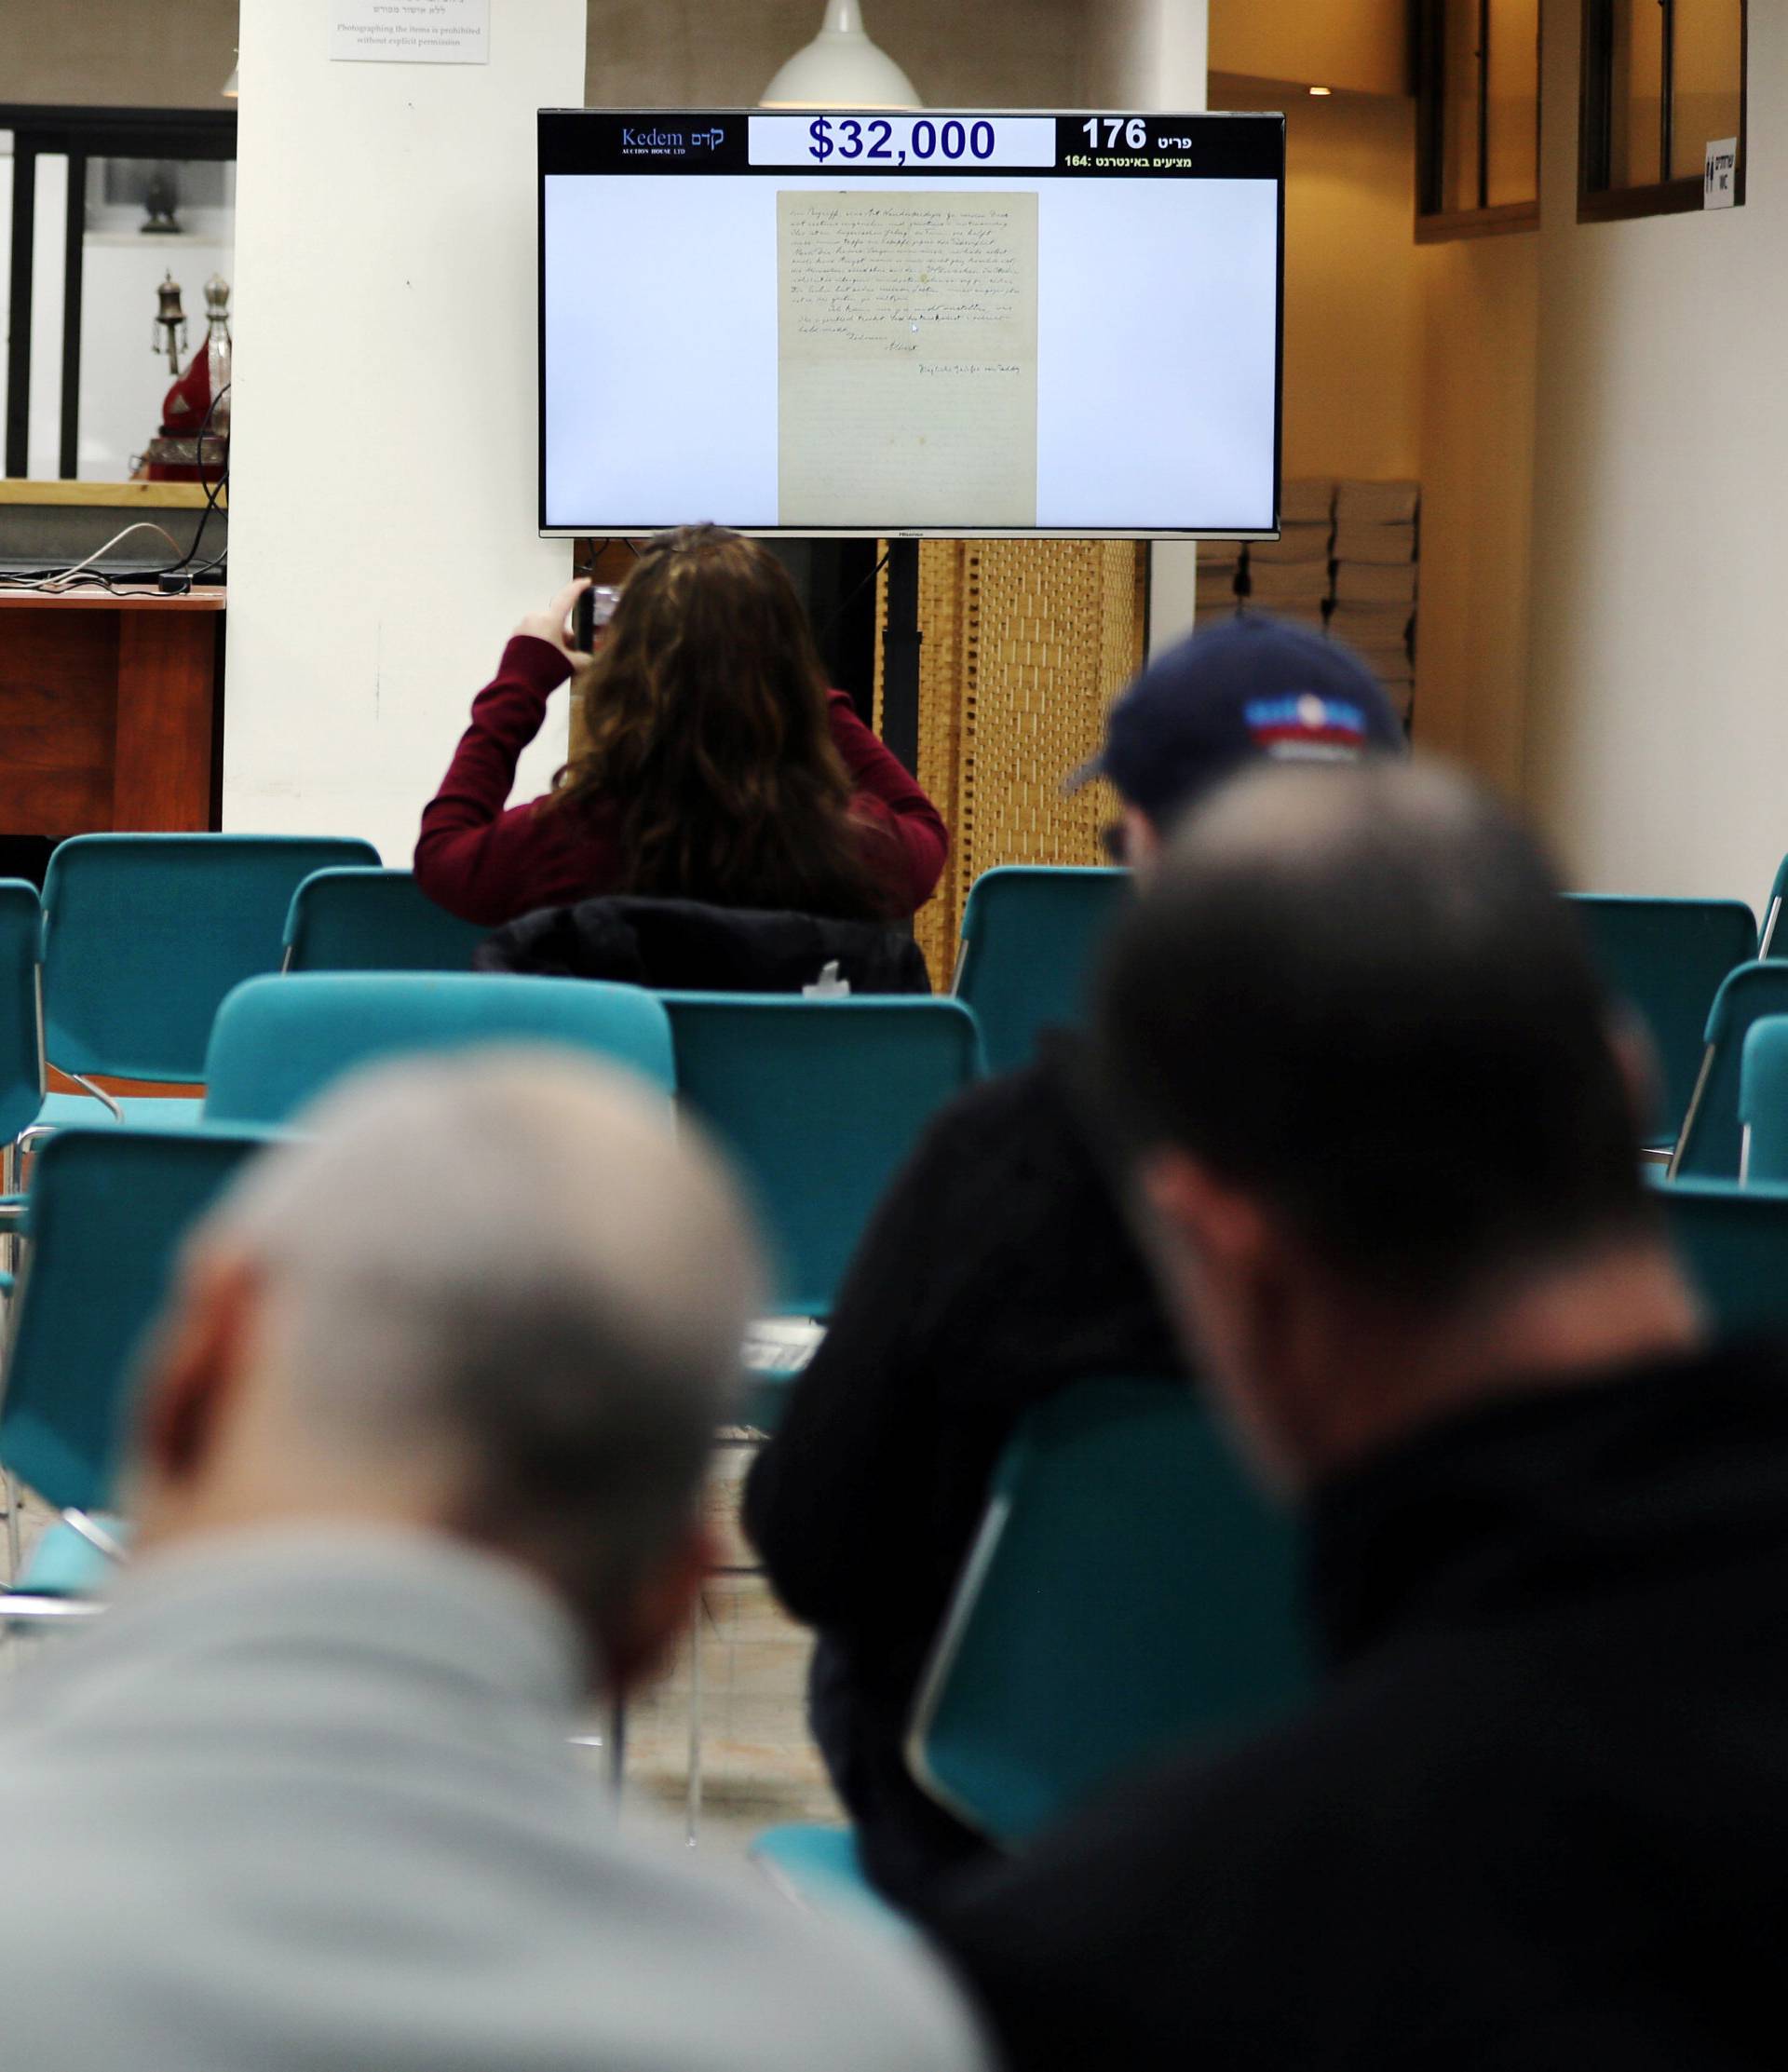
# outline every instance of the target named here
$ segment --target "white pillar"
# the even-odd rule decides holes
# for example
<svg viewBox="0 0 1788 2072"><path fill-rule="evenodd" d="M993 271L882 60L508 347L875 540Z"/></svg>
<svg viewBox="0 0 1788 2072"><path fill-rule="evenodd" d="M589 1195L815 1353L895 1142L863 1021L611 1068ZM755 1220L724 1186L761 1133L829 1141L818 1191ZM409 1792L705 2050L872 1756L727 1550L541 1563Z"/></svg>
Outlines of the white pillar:
<svg viewBox="0 0 1788 2072"><path fill-rule="evenodd" d="M388 864L408 865L419 813L443 771L473 692L491 670L513 621L569 575L568 548L536 537L535 110L583 102L587 0L492 0L488 64L332 62L329 38L336 0L241 0L235 365L224 815L231 829L359 833L375 841ZM565 711L557 700L545 738L524 765L522 796L563 757Z"/></svg>
<svg viewBox="0 0 1788 2072"><path fill-rule="evenodd" d="M1114 108L1193 113L1206 108L1208 75L1208 0L1125 0L1124 18L1118 26ZM1150 653L1171 644L1191 630L1196 609L1197 547L1194 543L1159 542L1150 548Z"/></svg>

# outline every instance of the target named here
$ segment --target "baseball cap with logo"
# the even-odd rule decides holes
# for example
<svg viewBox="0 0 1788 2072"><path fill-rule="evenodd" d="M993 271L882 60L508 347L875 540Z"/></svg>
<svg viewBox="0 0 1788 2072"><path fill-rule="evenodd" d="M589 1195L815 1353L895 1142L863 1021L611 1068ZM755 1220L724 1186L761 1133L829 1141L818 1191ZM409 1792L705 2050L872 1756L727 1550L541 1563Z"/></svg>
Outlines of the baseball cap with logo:
<svg viewBox="0 0 1788 2072"><path fill-rule="evenodd" d="M1407 746L1403 729L1370 668L1347 647L1303 628L1248 612L1194 634L1154 659L1111 707L1102 751L1065 781L1070 792L1099 775L1108 779L1124 799L1163 825L1219 781L1257 759L1319 764L1353 762L1371 752L1402 752Z"/></svg>

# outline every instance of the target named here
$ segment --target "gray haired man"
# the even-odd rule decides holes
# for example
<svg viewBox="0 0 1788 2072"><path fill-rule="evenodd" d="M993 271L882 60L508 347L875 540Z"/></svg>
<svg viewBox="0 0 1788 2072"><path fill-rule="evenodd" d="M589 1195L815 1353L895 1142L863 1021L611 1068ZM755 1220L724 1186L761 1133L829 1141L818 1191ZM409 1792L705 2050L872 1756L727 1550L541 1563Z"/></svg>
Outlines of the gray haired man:
<svg viewBox="0 0 1788 2072"><path fill-rule="evenodd" d="M658 1659L684 1619L704 1554L695 1513L703 1462L758 1280L755 1256L729 1188L707 1154L628 1082L549 1052L422 1063L372 1072L315 1112L308 1138L259 1160L197 1235L147 1368L133 1469L142 1552L106 1618L15 1679L0 1733L0 1922L7 2063L90 2072L179 2065L185 2072L523 2072L523 2068L831 2067L952 2072L982 2062L968 2018L914 1947L857 1941L625 1842L566 1734L595 1681L631 1682Z"/></svg>

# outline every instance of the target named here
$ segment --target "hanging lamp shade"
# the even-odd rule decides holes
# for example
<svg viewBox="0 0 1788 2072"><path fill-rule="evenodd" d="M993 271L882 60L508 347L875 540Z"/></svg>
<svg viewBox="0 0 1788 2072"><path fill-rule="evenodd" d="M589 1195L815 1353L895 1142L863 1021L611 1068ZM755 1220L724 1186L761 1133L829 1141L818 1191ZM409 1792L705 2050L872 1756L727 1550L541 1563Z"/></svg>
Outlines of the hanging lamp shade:
<svg viewBox="0 0 1788 2072"><path fill-rule="evenodd" d="M870 39L863 26L859 0L827 0L820 34L784 64L764 91L760 103L764 107L857 107L917 108L923 103L904 72Z"/></svg>
<svg viewBox="0 0 1788 2072"><path fill-rule="evenodd" d="M222 97L235 100L239 98L238 74L238 65L233 64L230 74L220 90Z"/></svg>

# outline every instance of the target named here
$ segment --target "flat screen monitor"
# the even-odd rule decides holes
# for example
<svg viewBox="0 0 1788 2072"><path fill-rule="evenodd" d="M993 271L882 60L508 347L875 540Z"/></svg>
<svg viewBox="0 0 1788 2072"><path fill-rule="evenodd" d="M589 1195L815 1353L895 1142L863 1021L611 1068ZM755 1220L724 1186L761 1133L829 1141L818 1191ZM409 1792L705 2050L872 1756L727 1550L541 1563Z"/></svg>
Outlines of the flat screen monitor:
<svg viewBox="0 0 1788 2072"><path fill-rule="evenodd" d="M540 530L552 535L626 535L706 518L753 534L1263 537L1278 528L1285 126L1278 115L544 111L540 115Z"/></svg>

